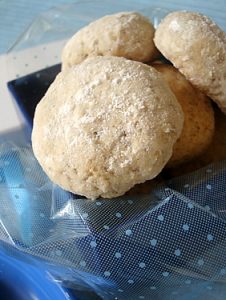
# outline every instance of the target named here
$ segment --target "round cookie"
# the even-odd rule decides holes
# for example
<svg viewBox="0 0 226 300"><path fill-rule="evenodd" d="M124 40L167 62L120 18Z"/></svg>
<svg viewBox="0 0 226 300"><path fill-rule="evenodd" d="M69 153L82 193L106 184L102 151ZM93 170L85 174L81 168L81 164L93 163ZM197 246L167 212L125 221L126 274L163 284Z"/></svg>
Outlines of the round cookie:
<svg viewBox="0 0 226 300"><path fill-rule="evenodd" d="M155 33L154 41L157 47L167 59L169 59L180 72L195 86L215 101L224 113L226 113L226 34L212 21L207 17L197 13L180 11L171 13L164 18L157 29Z"/></svg>
<svg viewBox="0 0 226 300"><path fill-rule="evenodd" d="M155 30L153 26L147 18L135 12L123 12L112 15L107 15L91 23L77 32L67 43L64 48L62 54L62 69L65 69L81 62L88 57L93 56L98 56L103 55L124 57L129 59L143 62L150 61L155 57L158 52L154 44L153 39Z"/></svg>
<svg viewBox="0 0 226 300"><path fill-rule="evenodd" d="M136 184L153 178L158 175L171 156L173 146L180 134L183 126L183 112L175 97L158 72L153 68L141 63L128 60L124 58L104 56L87 59L82 63L60 73L50 87L45 95L36 108L32 136L33 151L40 164L51 180L65 189L77 194L84 195L89 198L94 199L100 196L110 198L118 196L123 194Z"/></svg>
<svg viewBox="0 0 226 300"><path fill-rule="evenodd" d="M215 113L215 130L212 142L211 143L204 153L193 160L193 161L183 164L183 167L179 166L176 168L169 168L164 170L164 177L170 178L175 177L181 176L185 174L193 172L197 170L213 163L219 162L226 159L226 141L225 137L226 129L226 117L215 105L214 109Z"/></svg>
<svg viewBox="0 0 226 300"><path fill-rule="evenodd" d="M153 64L153 67L162 74L181 106L184 113L184 123L182 132L179 138L176 142L173 148L173 154L168 163L167 162L167 167L174 167L180 164L184 163L193 159L205 151L210 144L212 140L214 132L214 111L209 98L192 86L180 72L171 65L157 64Z"/></svg>

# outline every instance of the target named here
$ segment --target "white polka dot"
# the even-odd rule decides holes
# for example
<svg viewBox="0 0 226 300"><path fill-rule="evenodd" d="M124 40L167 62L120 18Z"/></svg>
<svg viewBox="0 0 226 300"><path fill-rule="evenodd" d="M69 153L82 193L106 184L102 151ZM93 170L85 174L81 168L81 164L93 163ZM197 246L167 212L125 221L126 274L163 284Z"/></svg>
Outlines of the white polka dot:
<svg viewBox="0 0 226 300"><path fill-rule="evenodd" d="M40 217L44 218L45 216L45 214L44 213L40 213Z"/></svg>
<svg viewBox="0 0 226 300"><path fill-rule="evenodd" d="M185 284L187 284L187 285L191 284L191 280L187 279L189 280L185 280Z"/></svg>
<svg viewBox="0 0 226 300"><path fill-rule="evenodd" d="M103 228L107 230L109 230L110 227L108 225L104 225Z"/></svg>
<svg viewBox="0 0 226 300"><path fill-rule="evenodd" d="M83 213L82 216L85 220L88 216L88 213Z"/></svg>
<svg viewBox="0 0 226 300"><path fill-rule="evenodd" d="M199 259L197 262L197 263L199 266L203 266L204 264L204 260L203 259Z"/></svg>
<svg viewBox="0 0 226 300"><path fill-rule="evenodd" d="M129 230L125 230L127 231L125 232L127 236L131 236L132 234L132 230L128 229Z"/></svg>
<svg viewBox="0 0 226 300"><path fill-rule="evenodd" d="M190 209L194 208L194 206L190 201L187 205L189 209L190 207Z"/></svg>
<svg viewBox="0 0 226 300"><path fill-rule="evenodd" d="M51 233L55 231L54 229L49 229L50 234Z"/></svg>
<svg viewBox="0 0 226 300"><path fill-rule="evenodd" d="M183 224L183 226L182 227L184 231L188 231L189 229L189 225L187 224Z"/></svg>
<svg viewBox="0 0 226 300"><path fill-rule="evenodd" d="M209 191L210 190L212 189L212 186L209 184L207 184L206 187Z"/></svg>
<svg viewBox="0 0 226 300"><path fill-rule="evenodd" d="M91 248L95 248L97 245L97 243L95 241L91 241L90 244Z"/></svg>
<svg viewBox="0 0 226 300"><path fill-rule="evenodd" d="M102 204L100 201L96 201L96 205L99 206L103 205Z"/></svg>
<svg viewBox="0 0 226 300"><path fill-rule="evenodd" d="M181 250L180 249L176 249L174 253L176 256L180 256L181 254Z"/></svg>
<svg viewBox="0 0 226 300"><path fill-rule="evenodd" d="M62 255L62 251L60 250L56 250L55 252L57 256L61 256Z"/></svg>
<svg viewBox="0 0 226 300"><path fill-rule="evenodd" d="M117 218L121 218L122 217L121 213L117 212L116 215Z"/></svg>
<svg viewBox="0 0 226 300"><path fill-rule="evenodd" d="M118 289L118 292L122 293L123 291L123 289Z"/></svg>
<svg viewBox="0 0 226 300"><path fill-rule="evenodd" d="M129 205L133 204L133 200L128 200L128 202L127 200L128 204L131 204Z"/></svg>
<svg viewBox="0 0 226 300"><path fill-rule="evenodd" d="M165 277L168 277L169 276L169 272L166 271L161 274Z"/></svg>
<svg viewBox="0 0 226 300"><path fill-rule="evenodd" d="M144 262L140 262L142 263L139 263L139 267L143 269L144 267L145 269L146 265Z"/></svg>
<svg viewBox="0 0 226 300"><path fill-rule="evenodd" d="M134 282L134 280L130 279L128 281L129 284L133 284Z"/></svg>
<svg viewBox="0 0 226 300"><path fill-rule="evenodd" d="M119 259L120 257L121 259L121 255L122 256L120 252L116 252L115 255L115 257Z"/></svg>
<svg viewBox="0 0 226 300"><path fill-rule="evenodd" d="M185 184L184 187L185 188L189 188L191 186L189 184Z"/></svg>
<svg viewBox="0 0 226 300"><path fill-rule="evenodd" d="M155 239L154 239L150 240L150 242L151 246L155 247L157 243L157 240Z"/></svg>
<svg viewBox="0 0 226 300"><path fill-rule="evenodd" d="M109 277L111 274L111 272L109 271L105 271L104 274L105 277Z"/></svg>
<svg viewBox="0 0 226 300"><path fill-rule="evenodd" d="M155 286L151 286L150 289L152 290L156 290L156 287Z"/></svg>
<svg viewBox="0 0 226 300"><path fill-rule="evenodd" d="M161 214L159 215L157 216L159 217L157 217L159 221L163 221L164 220L164 216Z"/></svg>
<svg viewBox="0 0 226 300"><path fill-rule="evenodd" d="M83 259L82 261L80 261L79 265L82 267L86 267L86 263Z"/></svg>
<svg viewBox="0 0 226 300"><path fill-rule="evenodd" d="M212 241L214 238L212 234L208 234L207 237L208 242L209 241Z"/></svg>
<svg viewBox="0 0 226 300"><path fill-rule="evenodd" d="M226 269L224 268L220 270L220 275L226 275Z"/></svg>
<svg viewBox="0 0 226 300"><path fill-rule="evenodd" d="M167 192L171 190L171 189L167 187L168 188L163 189Z"/></svg>

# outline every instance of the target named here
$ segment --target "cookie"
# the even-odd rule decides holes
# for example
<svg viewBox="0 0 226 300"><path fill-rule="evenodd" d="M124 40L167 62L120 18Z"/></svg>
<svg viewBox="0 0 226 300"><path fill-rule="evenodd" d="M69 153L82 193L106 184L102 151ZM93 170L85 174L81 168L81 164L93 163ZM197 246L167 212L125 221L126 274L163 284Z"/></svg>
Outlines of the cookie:
<svg viewBox="0 0 226 300"><path fill-rule="evenodd" d="M150 61L156 56L157 50L153 42L154 32L154 27L148 19L140 14L135 12L123 12L112 15L107 15L91 23L77 32L67 43L64 48L62 54L62 68L65 69L81 62L88 57L104 55L124 57L129 59L143 62Z"/></svg>
<svg viewBox="0 0 226 300"><path fill-rule="evenodd" d="M211 20L207 17L198 13L188 12L172 12L164 18L158 27L155 33L154 41L157 47L167 59L169 59L190 82L216 102L223 112L226 113L226 34Z"/></svg>
<svg viewBox="0 0 226 300"><path fill-rule="evenodd" d="M174 143L181 133L183 122L183 112L175 97L158 72L153 68L139 62L135 62L124 58L103 56L87 59L82 63L60 73L50 87L45 95L36 108L32 136L32 144L34 153L44 170L51 180L66 190L94 199L98 197L111 198L122 195L136 184L141 183L158 175L171 156Z"/></svg>
<svg viewBox="0 0 226 300"><path fill-rule="evenodd" d="M166 167L173 167L191 160L198 156L205 151L210 144L212 140L214 132L214 113L210 99L190 84L186 79L177 69L170 65L158 64L153 64L153 67L162 74L181 106L184 114L184 123L182 132L179 138L173 148L173 154Z"/></svg>
<svg viewBox="0 0 226 300"><path fill-rule="evenodd" d="M204 153L199 156L193 160L175 168L164 169L164 178L169 178L181 176L185 174L193 172L208 165L210 165L209 172L212 172L212 167L210 164L215 163L219 162L226 159L226 141L225 137L226 127L226 115L221 112L219 108L215 106L214 108L215 116L215 130L212 142L211 143Z"/></svg>

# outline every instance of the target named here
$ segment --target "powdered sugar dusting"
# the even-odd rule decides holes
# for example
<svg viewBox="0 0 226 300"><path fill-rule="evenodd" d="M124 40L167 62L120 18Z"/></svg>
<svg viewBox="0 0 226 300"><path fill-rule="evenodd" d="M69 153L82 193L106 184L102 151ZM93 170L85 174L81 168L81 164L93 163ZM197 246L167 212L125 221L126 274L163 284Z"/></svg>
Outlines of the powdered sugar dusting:
<svg viewBox="0 0 226 300"><path fill-rule="evenodd" d="M191 83L217 103L223 112L225 112L226 102L226 34L208 17L198 13L190 12L173 12L166 16L162 21L156 31L154 40L157 46L166 58L170 60Z"/></svg>
<svg viewBox="0 0 226 300"><path fill-rule="evenodd" d="M78 64L88 57L92 57L100 55L120 56L138 61L149 61L156 56L156 49L153 40L154 32L154 28L149 19L136 12L122 12L111 15L108 15L96 20L80 30L70 39L63 49L62 58L62 68L65 69L74 65Z"/></svg>
<svg viewBox="0 0 226 300"><path fill-rule="evenodd" d="M51 155L52 161L41 160L46 165L51 165L51 169L48 174L63 187L77 193L82 193L94 199L100 195L111 197L123 193L135 184L157 175L162 168L165 161L171 154L173 143L178 136L182 127L182 119L177 102L172 98L158 73L146 65L121 58L113 57L99 57L90 59L60 75L57 80L62 83L55 86L51 93L47 93L45 97L51 110L42 107L42 102L39 106L43 109L43 113L49 112L49 121L41 126L47 137L45 141L48 147L42 141L34 148L39 157ZM168 132L166 127L175 128L174 132ZM170 109L165 113L161 113L166 107ZM160 146L164 151L157 152ZM160 93L159 98L155 97L156 93ZM156 158L163 155L160 160Z"/></svg>
<svg viewBox="0 0 226 300"><path fill-rule="evenodd" d="M181 28L180 24L178 23L176 19L172 20L169 24L169 28L174 31L179 31Z"/></svg>

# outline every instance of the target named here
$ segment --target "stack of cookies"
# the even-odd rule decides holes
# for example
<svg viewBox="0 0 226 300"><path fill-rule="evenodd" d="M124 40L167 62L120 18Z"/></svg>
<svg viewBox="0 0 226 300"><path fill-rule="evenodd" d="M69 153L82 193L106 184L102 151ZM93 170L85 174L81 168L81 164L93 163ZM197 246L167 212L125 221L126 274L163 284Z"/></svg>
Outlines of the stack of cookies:
<svg viewBox="0 0 226 300"><path fill-rule="evenodd" d="M173 12L163 19L156 31L149 20L137 12L123 12L114 15L106 16L84 27L73 36L64 47L62 55L62 70L36 108L32 138L32 143L35 156L50 179L68 191L94 199L99 197L114 198L124 194L135 185L153 179L164 169L174 170L202 155L210 146L215 135L215 120L213 107L210 97L225 114L226 110L226 34L208 18L198 13L184 12ZM163 64L162 55L173 64Z"/></svg>

